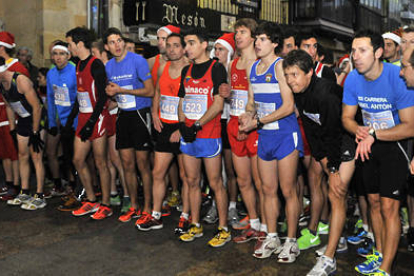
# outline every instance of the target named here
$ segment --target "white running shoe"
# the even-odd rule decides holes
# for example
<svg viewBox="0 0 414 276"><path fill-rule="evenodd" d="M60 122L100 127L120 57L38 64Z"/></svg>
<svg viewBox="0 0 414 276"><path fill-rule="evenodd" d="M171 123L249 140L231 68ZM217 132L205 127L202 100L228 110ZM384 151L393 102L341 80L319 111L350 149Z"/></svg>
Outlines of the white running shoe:
<svg viewBox="0 0 414 276"><path fill-rule="evenodd" d="M334 274L336 271L336 261L335 259L331 259L327 257L323 254L319 259L318 257L317 263L307 275L308 276L328 276Z"/></svg>
<svg viewBox="0 0 414 276"><path fill-rule="evenodd" d="M267 235L268 236L264 237L258 238L257 242L255 246L255 252L254 250L253 256L257 258L262 259L270 257L273 253L275 254L279 254L282 249L280 240L277 236L272 238Z"/></svg>
<svg viewBox="0 0 414 276"><path fill-rule="evenodd" d="M300 255L300 251L297 244L296 240L294 240L287 238L284 244L281 252L278 256L278 262L281 263L291 263L295 262L296 258Z"/></svg>

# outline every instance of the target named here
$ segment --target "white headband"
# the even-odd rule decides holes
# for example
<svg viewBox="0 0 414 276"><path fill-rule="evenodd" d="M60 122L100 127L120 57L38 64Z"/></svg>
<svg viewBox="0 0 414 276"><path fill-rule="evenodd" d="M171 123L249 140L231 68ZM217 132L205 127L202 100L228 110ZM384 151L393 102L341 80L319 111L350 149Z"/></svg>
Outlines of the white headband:
<svg viewBox="0 0 414 276"><path fill-rule="evenodd" d="M62 50L68 53L68 54L70 53L67 47L66 47L62 45L57 45L52 48L52 53L54 49L55 50Z"/></svg>
<svg viewBox="0 0 414 276"><path fill-rule="evenodd" d="M390 39L397 43L399 46L401 42L401 37L393 33L387 32L389 33L385 33L381 36L385 39Z"/></svg>
<svg viewBox="0 0 414 276"><path fill-rule="evenodd" d="M4 65L0 66L0 73L2 73L6 71L8 67L7 66L5 63Z"/></svg>

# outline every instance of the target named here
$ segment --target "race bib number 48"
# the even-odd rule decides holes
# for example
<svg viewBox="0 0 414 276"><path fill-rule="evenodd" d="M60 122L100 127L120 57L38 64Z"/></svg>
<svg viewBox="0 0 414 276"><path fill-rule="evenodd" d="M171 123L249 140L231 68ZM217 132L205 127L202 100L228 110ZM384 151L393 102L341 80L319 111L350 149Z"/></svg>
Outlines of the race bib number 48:
<svg viewBox="0 0 414 276"><path fill-rule="evenodd" d="M390 110L385 111L376 113L371 113L364 110L362 110L363 121L365 126L367 126L376 130L384 129L388 129L393 127L396 125L395 124L392 113Z"/></svg>
<svg viewBox="0 0 414 276"><path fill-rule="evenodd" d="M78 90L77 97L79 105L79 111L82 113L91 113L93 112L93 108L91 102L88 92L79 92Z"/></svg>
<svg viewBox="0 0 414 276"><path fill-rule="evenodd" d="M256 110L257 110L257 114L259 118L262 118L270 114L276 110L276 105L275 103L271 103L255 102ZM262 129L269 130L278 130L279 128L279 126L278 121L273 121L275 122L269 123L264 125Z"/></svg>
<svg viewBox="0 0 414 276"><path fill-rule="evenodd" d="M184 97L183 106L183 111L186 117L187 118L191 120L199 120L204 114L207 110L207 102L208 100L207 95L187 95Z"/></svg>
<svg viewBox="0 0 414 276"><path fill-rule="evenodd" d="M178 121L178 112L177 114L178 109L179 97L161 95L160 104L160 114L162 119L177 121Z"/></svg>

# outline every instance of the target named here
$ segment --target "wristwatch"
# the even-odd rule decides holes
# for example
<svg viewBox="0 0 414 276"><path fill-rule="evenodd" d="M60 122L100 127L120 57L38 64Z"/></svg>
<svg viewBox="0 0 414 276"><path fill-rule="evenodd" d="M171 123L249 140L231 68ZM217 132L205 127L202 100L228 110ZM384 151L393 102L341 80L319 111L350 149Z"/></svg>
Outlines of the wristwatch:
<svg viewBox="0 0 414 276"><path fill-rule="evenodd" d="M202 127L199 121L196 121L194 124L196 131L198 131L202 129Z"/></svg>
<svg viewBox="0 0 414 276"><path fill-rule="evenodd" d="M264 125L260 120L258 117L257 122L257 128L258 130L262 129Z"/></svg>
<svg viewBox="0 0 414 276"><path fill-rule="evenodd" d="M374 128L370 128L368 132L370 136L371 135L373 137L375 141L377 140L376 133L375 129Z"/></svg>

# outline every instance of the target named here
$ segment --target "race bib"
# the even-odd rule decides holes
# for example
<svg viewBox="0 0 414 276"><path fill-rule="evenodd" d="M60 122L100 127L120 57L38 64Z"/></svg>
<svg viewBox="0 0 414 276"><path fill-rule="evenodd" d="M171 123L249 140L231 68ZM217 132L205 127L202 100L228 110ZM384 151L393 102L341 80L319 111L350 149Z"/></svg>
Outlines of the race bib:
<svg viewBox="0 0 414 276"><path fill-rule="evenodd" d="M61 87L56 85L53 85L54 96L55 100L55 105L64 106L71 106L71 104L69 96L69 91L67 87L65 86Z"/></svg>
<svg viewBox="0 0 414 276"><path fill-rule="evenodd" d="M128 109L135 108L136 106L135 96L134 95L126 94L117 94L116 97L117 103L118 101L118 106L122 109ZM120 87L129 90L133 90L133 86L131 85L125 85L127 86L122 86Z"/></svg>
<svg viewBox="0 0 414 276"><path fill-rule="evenodd" d="M183 111L185 115L188 119L195 120L199 120L204 114L207 110L207 102L208 100L207 95L186 95L183 102Z"/></svg>
<svg viewBox="0 0 414 276"><path fill-rule="evenodd" d="M245 113L245 108L247 103L248 97L248 91L244 90L233 90L231 91L230 100L230 115L235 116L239 116L244 113Z"/></svg>
<svg viewBox="0 0 414 276"><path fill-rule="evenodd" d="M255 104L257 112L259 119L264 117L270 114L276 110L276 105L275 103L271 103L255 102ZM278 130L279 128L279 126L278 121L275 121L264 125L262 129L269 130Z"/></svg>
<svg viewBox="0 0 414 276"><path fill-rule="evenodd" d="M178 121L178 111L179 97L161 95L160 104L160 117L163 119L169 120Z"/></svg>
<svg viewBox="0 0 414 276"><path fill-rule="evenodd" d="M362 110L363 121L365 126L367 126L376 130L384 129L388 129L393 127L396 125L395 124L392 113L390 110L385 111L376 113L371 113L364 110Z"/></svg>
<svg viewBox="0 0 414 276"><path fill-rule="evenodd" d="M21 118L25 118L30 116L30 114L24 107L20 101L16 101L18 102L10 102L10 105L13 111L18 114Z"/></svg>
<svg viewBox="0 0 414 276"><path fill-rule="evenodd" d="M118 107L115 108L111 110L109 110L109 114L112 115L114 115L118 113Z"/></svg>
<svg viewBox="0 0 414 276"><path fill-rule="evenodd" d="M79 105L79 111L82 113L91 113L93 112L93 108L91 102L88 92L79 92L78 90L77 97Z"/></svg>

